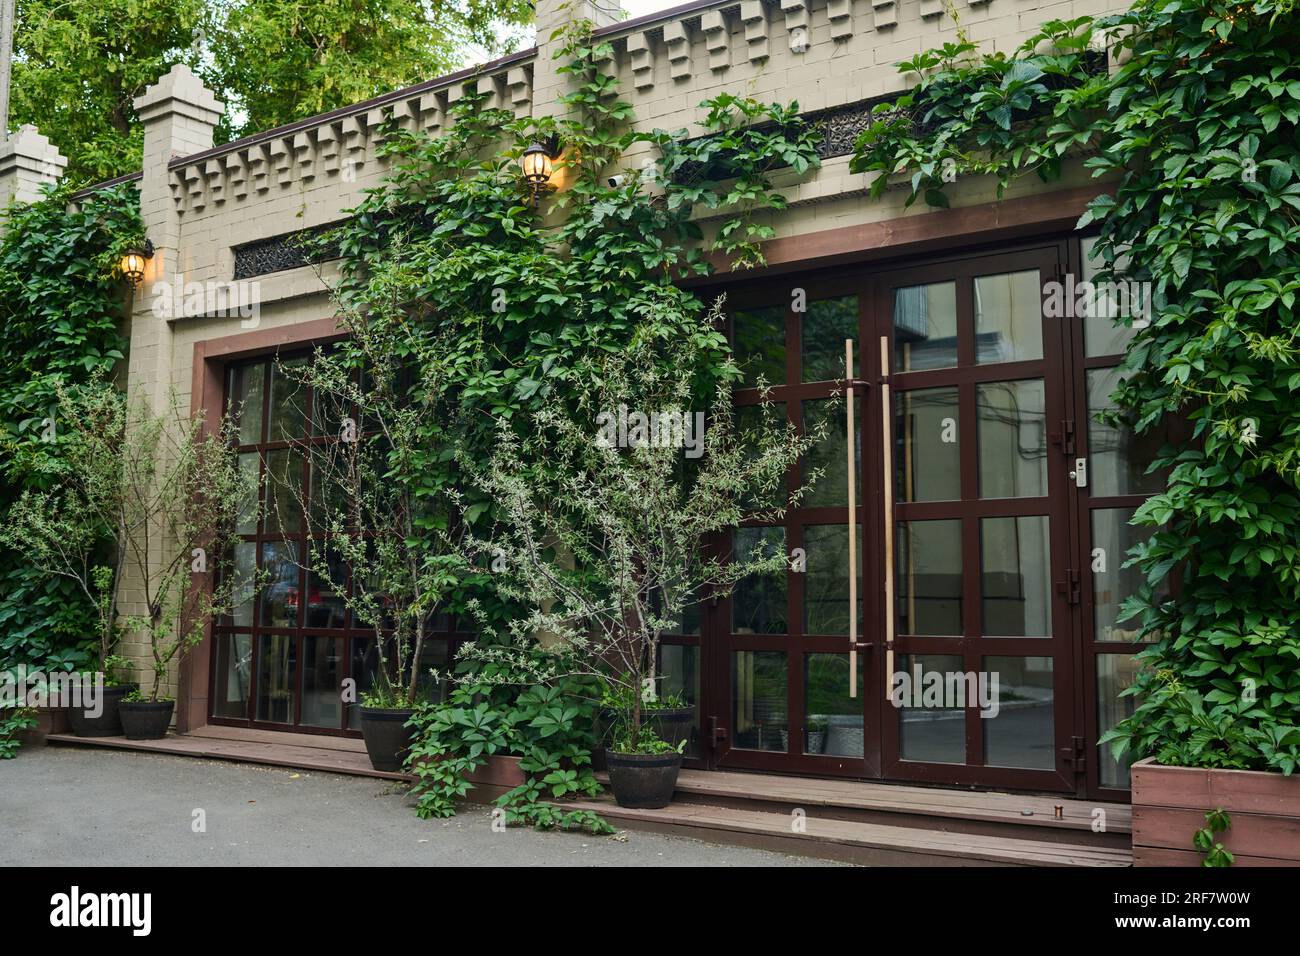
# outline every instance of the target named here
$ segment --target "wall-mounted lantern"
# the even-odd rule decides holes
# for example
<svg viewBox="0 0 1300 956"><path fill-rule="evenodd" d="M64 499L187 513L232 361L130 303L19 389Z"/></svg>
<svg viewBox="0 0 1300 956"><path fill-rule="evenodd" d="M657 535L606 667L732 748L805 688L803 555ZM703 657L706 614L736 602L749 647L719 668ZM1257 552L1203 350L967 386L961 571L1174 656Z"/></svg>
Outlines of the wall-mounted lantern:
<svg viewBox="0 0 1300 956"><path fill-rule="evenodd" d="M541 194L548 189L553 169L554 160L560 156L559 142L554 136L546 140L533 143L527 147L521 156L520 161L524 177L532 191L534 208L538 205Z"/></svg>
<svg viewBox="0 0 1300 956"><path fill-rule="evenodd" d="M154 255L154 248L152 242L147 238L143 244L128 248L123 254L119 264L120 271L131 283L133 288L138 287L142 281L144 276L146 262Z"/></svg>

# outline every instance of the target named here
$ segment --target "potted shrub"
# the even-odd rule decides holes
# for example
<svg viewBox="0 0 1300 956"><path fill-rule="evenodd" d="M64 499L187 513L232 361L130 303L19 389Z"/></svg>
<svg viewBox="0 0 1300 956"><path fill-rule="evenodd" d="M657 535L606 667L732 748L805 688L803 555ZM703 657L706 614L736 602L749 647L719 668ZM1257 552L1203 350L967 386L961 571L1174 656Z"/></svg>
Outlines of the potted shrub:
<svg viewBox="0 0 1300 956"><path fill-rule="evenodd" d="M24 495L13 509L5 533L9 542L22 542L46 566L81 583L97 608L100 628L100 715L72 706L68 716L74 732L84 736L125 735L134 739L163 736L175 705L160 693L170 665L201 639L206 621L229 607L236 580L224 573L214 586L208 581L226 562L238 511L255 489L255 480L240 473L228 422L208 429L201 416L186 417L173 393L162 410L153 410L142 401L129 405L124 395L106 381L97 379L75 389L57 388L58 462L51 491ZM152 652L152 680L146 692L122 678L130 662L112 651L126 632L141 636ZM140 591L141 614L121 615L118 595L125 585ZM109 563L94 564L106 528L113 551Z"/></svg>
<svg viewBox="0 0 1300 956"><path fill-rule="evenodd" d="M498 569L498 591L532 609L509 625L517 647L536 637L567 648L579 666L604 678L614 726L605 758L615 798L622 805L648 806L671 795L692 718L681 700L659 700L658 650L661 636L706 595L726 595L742 577L785 570L790 557L775 547L713 556L703 546L708 537L729 532L745 518L771 516L750 503L775 499L787 475L824 429L799 435L768 402L761 405L762 422L742 431L733 413L730 390L737 373L713 312L667 309L636 327L627 350L601 355L573 378L581 385L577 402L556 392L521 424L503 422L489 468L462 463L495 504L499 522L491 537L466 539L473 557ZM624 429L612 420L629 414L677 433L665 440ZM683 411L707 402L708 414Z"/></svg>

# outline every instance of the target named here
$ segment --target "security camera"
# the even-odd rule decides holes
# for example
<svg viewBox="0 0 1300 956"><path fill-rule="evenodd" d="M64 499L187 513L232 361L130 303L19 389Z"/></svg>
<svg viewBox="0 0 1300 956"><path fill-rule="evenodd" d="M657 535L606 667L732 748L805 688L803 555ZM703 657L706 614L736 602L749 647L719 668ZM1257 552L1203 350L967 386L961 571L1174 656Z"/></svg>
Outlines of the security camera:
<svg viewBox="0 0 1300 956"><path fill-rule="evenodd" d="M608 184L610 188L621 188L627 182L627 176L624 174L618 174L608 177Z"/></svg>

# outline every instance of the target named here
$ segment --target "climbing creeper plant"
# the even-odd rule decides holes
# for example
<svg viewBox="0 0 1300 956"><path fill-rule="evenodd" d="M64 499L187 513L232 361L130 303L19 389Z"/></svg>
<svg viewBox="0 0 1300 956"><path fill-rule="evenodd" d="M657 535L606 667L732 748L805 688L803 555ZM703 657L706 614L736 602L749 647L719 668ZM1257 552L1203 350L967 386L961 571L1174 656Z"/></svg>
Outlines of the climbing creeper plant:
<svg viewBox="0 0 1300 956"><path fill-rule="evenodd" d="M1116 16L1051 21L1013 53L982 53L967 41L946 45L899 65L920 80L907 94L879 108L857 144L853 169L876 173L873 195L902 179L909 198L944 207L952 179L992 176L1000 192L1018 176L1055 180L1066 164L1080 162L1102 180L1078 227L1098 226L1103 281L1116 278L1117 260L1132 262L1123 278L1150 282L1156 300L1149 325L1136 329L1123 368L1125 379L1114 397L1126 422L1142 433L1177 415L1191 423L1191 441L1163 452L1152 468L1170 470L1166 489L1142 506L1133 520L1153 533L1130 557L1146 574L1146 585L1125 607L1152 646L1137 655L1144 667L1130 692L1140 698L1134 714L1101 739L1167 764L1295 771L1300 754L1300 423L1294 412L1300 381L1296 296L1300 289L1300 29L1291 0L1232 3L1188 0L1142 0ZM1173 598L1154 598L1173 580Z"/></svg>

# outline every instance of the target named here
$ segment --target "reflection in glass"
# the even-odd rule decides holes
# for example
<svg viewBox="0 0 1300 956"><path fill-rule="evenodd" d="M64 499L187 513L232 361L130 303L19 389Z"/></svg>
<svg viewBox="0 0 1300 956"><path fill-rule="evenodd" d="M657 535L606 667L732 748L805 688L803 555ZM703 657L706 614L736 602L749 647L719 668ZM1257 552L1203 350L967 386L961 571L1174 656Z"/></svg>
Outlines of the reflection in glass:
<svg viewBox="0 0 1300 956"><path fill-rule="evenodd" d="M1089 483L1093 495L1099 497L1132 494L1153 495L1164 490L1168 472L1145 473L1168 438L1166 429L1160 428L1137 435L1128 427L1118 428L1096 421L1097 413L1115 407L1109 398L1121 382L1119 368L1089 369L1087 376L1089 419L1088 431Z"/></svg>
<svg viewBox="0 0 1300 956"><path fill-rule="evenodd" d="M806 431L812 431L824 419L828 419L826 435L801 460L802 478L806 482L808 472L821 468L822 475L800 500L800 507L847 507L847 463L845 407L842 400L819 399L803 401L802 405ZM861 429L855 426L855 461L861 465ZM857 501L862 502L859 467L855 472Z"/></svg>
<svg viewBox="0 0 1300 956"><path fill-rule="evenodd" d="M894 298L894 332L895 370L900 372L957 366L957 334L955 288L953 281L895 289Z"/></svg>
<svg viewBox="0 0 1300 956"><path fill-rule="evenodd" d="M305 357L272 363L271 374L272 381L268 441L275 442L300 438L304 435L306 426L306 413L305 390L297 376L302 373L298 370L307 363Z"/></svg>
<svg viewBox="0 0 1300 956"><path fill-rule="evenodd" d="M849 660L846 654L820 654L805 654L804 690L805 710L803 753L862 758L863 754L863 700L862 681L864 670L860 663L858 671L858 693L856 698L849 697Z"/></svg>
<svg viewBox="0 0 1300 956"><path fill-rule="evenodd" d="M235 366L231 368L227 389L230 406L229 410L237 425L239 445L249 445L261 442L265 394L265 364L260 363L249 366Z"/></svg>
<svg viewBox="0 0 1300 956"><path fill-rule="evenodd" d="M733 745L735 749L785 751L789 750L788 729L786 653L782 652L760 652L740 651L732 653Z"/></svg>
<svg viewBox="0 0 1300 956"><path fill-rule="evenodd" d="M856 346L859 312L857 295L807 302L807 312L802 315L801 337L802 341L802 381L809 382L839 380L844 378L845 339L853 339L855 360L859 353Z"/></svg>
<svg viewBox="0 0 1300 956"><path fill-rule="evenodd" d="M900 714L900 753L903 760L953 764L965 764L965 712L961 707L942 707L943 700L926 705L928 698L914 689L912 697L901 693L898 698L903 705ZM914 684L919 670L921 677L932 672L946 676L962 672L962 657L955 655L899 655L896 660L897 673L904 673Z"/></svg>
<svg viewBox="0 0 1300 956"><path fill-rule="evenodd" d="M1051 598L1049 532L1048 516L1016 517L987 518L981 520L981 597L984 636L1051 636Z"/></svg>
<svg viewBox="0 0 1300 956"><path fill-rule="evenodd" d="M256 575L256 564L257 544L253 542L239 542L234 545L230 572L235 582L232 598L232 610L229 620L237 626L251 626L253 613L253 593Z"/></svg>
<svg viewBox="0 0 1300 956"><path fill-rule="evenodd" d="M977 362L981 364L1036 360L1043 358L1042 329L1042 294L1038 269L1013 273L978 277L974 281L974 306Z"/></svg>
<svg viewBox="0 0 1300 956"><path fill-rule="evenodd" d="M765 574L747 576L737 583L732 595L733 621L733 634L787 634L787 573L785 568ZM781 527L744 527L734 531L734 552L738 561L752 561L774 553L786 554L785 529Z"/></svg>
<svg viewBox="0 0 1300 956"><path fill-rule="evenodd" d="M750 450L761 446L761 436L775 434L787 426L787 411L784 403L773 402L765 404L743 405L735 407L736 433L740 442ZM785 475L779 477L766 489L753 488L746 492L742 504L746 511L780 507L788 500Z"/></svg>
<svg viewBox="0 0 1300 956"><path fill-rule="evenodd" d="M1124 654L1099 654L1096 658L1098 705L1098 736L1102 735L1132 714L1136 704L1135 698L1130 696L1121 697L1121 692L1134 684L1140 664L1133 658ZM1100 785L1106 787L1128 788L1130 784L1130 766L1134 757L1132 748L1128 748L1121 759L1116 759L1110 744L1098 745Z"/></svg>
<svg viewBox="0 0 1300 956"><path fill-rule="evenodd" d="M1119 317L1118 302L1113 305L1104 302L1084 311L1084 331L1085 353L1087 357L1123 354L1135 333L1129 319ZM1083 265L1082 274L1085 281L1094 282L1103 264L1100 253L1096 248L1097 237L1090 237L1082 240ZM1129 266L1128 256L1121 256L1116 263L1116 272L1122 274ZM1130 309L1135 313L1139 309Z"/></svg>
<svg viewBox="0 0 1300 956"><path fill-rule="evenodd" d="M960 443L957 387L953 386L920 390L908 390L897 393L894 432L896 444L895 465L898 500L902 502L950 500L961 499Z"/></svg>
<svg viewBox="0 0 1300 956"><path fill-rule="evenodd" d="M267 542L262 545L262 558L263 578L261 589L259 619L262 627L286 628L297 627L300 584L297 542Z"/></svg>
<svg viewBox="0 0 1300 956"><path fill-rule="evenodd" d="M296 643L293 637L282 635L261 635L259 640L257 720L292 724L294 720L294 695L296 660Z"/></svg>
<svg viewBox="0 0 1300 956"><path fill-rule="evenodd" d="M993 766L1051 770L1055 769L1053 709L1054 703L1052 659L1048 657L989 656L983 659L983 667L990 676L997 673L998 705L997 717L982 718L986 765Z"/></svg>
<svg viewBox="0 0 1300 956"><path fill-rule="evenodd" d="M898 629L900 634L962 636L962 540L960 519L898 522L897 527L897 552Z"/></svg>
<svg viewBox="0 0 1300 956"><path fill-rule="evenodd" d="M213 716L243 719L248 719L248 703L251 686L252 638L247 634L217 634L214 638L216 649L215 671L216 675L216 689L213 711Z"/></svg>
<svg viewBox="0 0 1300 956"><path fill-rule="evenodd" d="M317 543L312 545L314 554L308 568L306 626L312 628L341 628L345 626L345 601L348 568L341 556L334 548L323 548ZM323 561L328 571L328 575L321 574L319 566Z"/></svg>
<svg viewBox="0 0 1300 956"><path fill-rule="evenodd" d="M1120 621L1124 602L1139 591L1145 581L1145 576L1137 566L1126 567L1129 549L1146 541L1156 529L1146 526L1133 526L1129 523L1136 509L1132 508L1096 509L1091 511L1092 546L1090 566L1093 594L1095 640L1101 641L1135 641L1139 639L1139 619ZM1165 601L1170 596L1169 581L1168 576L1156 587L1155 601ZM1155 640L1155 635L1149 635L1146 640Z"/></svg>
<svg viewBox="0 0 1300 956"><path fill-rule="evenodd" d="M733 354L742 374L742 386L753 387L761 380L770 385L786 384L786 309L779 306L735 312L733 316L734 339Z"/></svg>
<svg viewBox="0 0 1300 956"><path fill-rule="evenodd" d="M266 527L268 532L295 533L301 526L302 458L298 452L289 448L266 452L267 470L267 504Z"/></svg>
<svg viewBox="0 0 1300 956"><path fill-rule="evenodd" d="M659 674L661 678L659 692L661 696L679 695L691 706L696 707L695 721L686 752L688 756L699 756L699 716L700 684L699 647L684 645L661 644L659 648Z"/></svg>
<svg viewBox="0 0 1300 956"><path fill-rule="evenodd" d="M305 725L332 728L340 726L342 704L341 685L343 674L343 639L339 638L304 637L301 701L302 715L299 723Z"/></svg>
<svg viewBox="0 0 1300 956"><path fill-rule="evenodd" d="M1036 379L978 385L976 395L981 498L1042 497L1047 494L1047 446L1044 381Z"/></svg>
<svg viewBox="0 0 1300 956"><path fill-rule="evenodd" d="M257 530L260 489L259 477L260 471L260 456L256 451L238 454L238 470L247 490L239 505L236 521L236 533L243 535L255 535Z"/></svg>
<svg viewBox="0 0 1300 956"><path fill-rule="evenodd" d="M810 635L848 635L849 625L848 528L844 525L805 526L804 543L806 558L806 572L804 578L804 633ZM859 623L863 621L861 601L862 590L859 566ZM856 553L861 556L861 536L859 532Z"/></svg>

